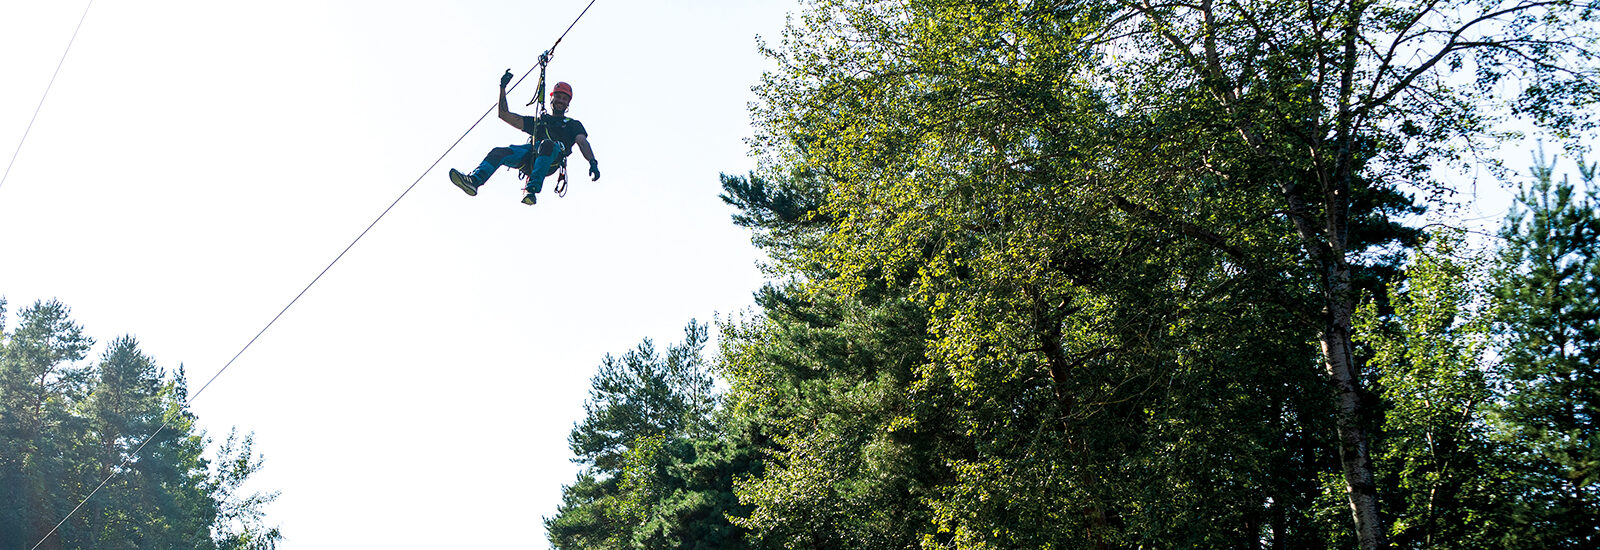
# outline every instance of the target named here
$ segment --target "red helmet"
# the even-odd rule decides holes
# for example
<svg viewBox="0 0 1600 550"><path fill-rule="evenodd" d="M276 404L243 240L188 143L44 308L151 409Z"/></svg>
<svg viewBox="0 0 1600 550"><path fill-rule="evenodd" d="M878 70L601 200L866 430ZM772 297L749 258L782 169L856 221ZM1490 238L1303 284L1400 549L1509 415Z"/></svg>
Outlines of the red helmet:
<svg viewBox="0 0 1600 550"><path fill-rule="evenodd" d="M551 93L552 96L557 93L564 93L571 97L572 95L572 88L567 82L557 82L554 86L553 90Z"/></svg>

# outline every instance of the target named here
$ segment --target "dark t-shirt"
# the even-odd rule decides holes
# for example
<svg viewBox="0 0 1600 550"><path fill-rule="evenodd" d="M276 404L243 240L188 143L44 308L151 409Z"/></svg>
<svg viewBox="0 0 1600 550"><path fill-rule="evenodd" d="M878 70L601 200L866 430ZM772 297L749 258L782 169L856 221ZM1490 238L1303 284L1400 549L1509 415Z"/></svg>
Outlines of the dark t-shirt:
<svg viewBox="0 0 1600 550"><path fill-rule="evenodd" d="M564 145L565 151L571 153L577 135L588 133L580 121L562 116L558 116L547 113L538 117L523 116L523 129L532 136L535 142L539 140L548 139L559 141Z"/></svg>

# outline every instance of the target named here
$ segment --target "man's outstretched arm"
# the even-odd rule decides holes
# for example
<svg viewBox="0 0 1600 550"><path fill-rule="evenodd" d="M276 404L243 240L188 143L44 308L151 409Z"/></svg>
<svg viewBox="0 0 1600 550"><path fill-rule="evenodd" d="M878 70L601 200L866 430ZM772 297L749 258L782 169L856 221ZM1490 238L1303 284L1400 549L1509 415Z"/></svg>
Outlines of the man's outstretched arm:
<svg viewBox="0 0 1600 550"><path fill-rule="evenodd" d="M523 117L510 111L508 105L506 87L514 76L508 68L506 73L501 77L498 98L497 111L499 118L515 128L519 130L524 130Z"/></svg>
<svg viewBox="0 0 1600 550"><path fill-rule="evenodd" d="M595 157L592 151L591 146L588 141L586 134L579 134L575 136L574 141L584 158L588 161L592 163L596 161Z"/></svg>
<svg viewBox="0 0 1600 550"><path fill-rule="evenodd" d="M597 161L588 142L586 134L579 134L575 136L574 141L579 150L584 157L590 164L590 174L592 180L598 180L600 176L597 165Z"/></svg>

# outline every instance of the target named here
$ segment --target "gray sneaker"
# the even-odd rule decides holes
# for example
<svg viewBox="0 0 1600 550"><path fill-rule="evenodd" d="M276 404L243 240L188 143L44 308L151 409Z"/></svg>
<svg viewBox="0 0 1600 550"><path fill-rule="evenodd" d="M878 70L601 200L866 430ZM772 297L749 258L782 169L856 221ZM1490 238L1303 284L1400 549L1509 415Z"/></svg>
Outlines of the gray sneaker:
<svg viewBox="0 0 1600 550"><path fill-rule="evenodd" d="M470 196L476 196L477 190L482 184L471 176L462 173L455 169L450 169L449 176L452 182Z"/></svg>

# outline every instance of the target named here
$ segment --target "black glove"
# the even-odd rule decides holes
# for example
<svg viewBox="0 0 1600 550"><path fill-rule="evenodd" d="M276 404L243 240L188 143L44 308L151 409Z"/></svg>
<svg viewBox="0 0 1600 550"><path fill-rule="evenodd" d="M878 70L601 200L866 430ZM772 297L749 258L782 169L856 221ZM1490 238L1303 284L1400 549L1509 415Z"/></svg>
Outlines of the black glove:
<svg viewBox="0 0 1600 550"><path fill-rule="evenodd" d="M598 165L597 160L590 160L589 174L591 175L591 181L594 181L600 179L600 173L598 169Z"/></svg>
<svg viewBox="0 0 1600 550"><path fill-rule="evenodd" d="M510 69L506 69L508 70L501 76L500 81L500 87L504 88L513 80L514 76Z"/></svg>

